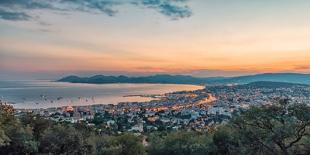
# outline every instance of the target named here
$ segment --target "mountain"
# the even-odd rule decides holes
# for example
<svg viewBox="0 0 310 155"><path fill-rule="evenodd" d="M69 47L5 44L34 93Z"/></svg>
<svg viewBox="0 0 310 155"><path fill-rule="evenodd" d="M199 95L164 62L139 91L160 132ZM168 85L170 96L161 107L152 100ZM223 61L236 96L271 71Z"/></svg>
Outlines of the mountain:
<svg viewBox="0 0 310 155"><path fill-rule="evenodd" d="M211 83L218 80L223 80L227 78L221 77L202 78L183 75L172 75L162 74L160 75L147 76L139 77L129 77L121 75L122 76L111 76L97 75L90 77L89 77L67 76L57 81L61 82L82 83L93 83L97 84L110 83L153 83L174 84L202 84Z"/></svg>
<svg viewBox="0 0 310 155"><path fill-rule="evenodd" d="M216 81L217 82L223 84L245 84L253 82L262 81L282 82L291 83L306 84L310 84L310 74L289 73L288 73L265 73L263 74L251 75L235 77L230 78Z"/></svg>
<svg viewBox="0 0 310 155"><path fill-rule="evenodd" d="M258 82L254 82L242 85L238 85L239 88L274 88L272 89L277 88L283 88L300 87L307 87L310 85L302 84L291 83L283 82L279 82L263 81L256 81Z"/></svg>
<svg viewBox="0 0 310 155"><path fill-rule="evenodd" d="M152 83L175 84L208 84L212 85L231 84L246 84L259 81L272 82L294 83L301 84L310 84L310 74L285 73L264 73L266 74L249 75L245 76L233 77L207 77L205 78L188 76L184 75L171 75L165 74L149 76L135 77L131 77L120 75L122 76L113 76L97 75L90 77L67 76L57 81L61 82L82 83L93 83L97 84L112 83Z"/></svg>

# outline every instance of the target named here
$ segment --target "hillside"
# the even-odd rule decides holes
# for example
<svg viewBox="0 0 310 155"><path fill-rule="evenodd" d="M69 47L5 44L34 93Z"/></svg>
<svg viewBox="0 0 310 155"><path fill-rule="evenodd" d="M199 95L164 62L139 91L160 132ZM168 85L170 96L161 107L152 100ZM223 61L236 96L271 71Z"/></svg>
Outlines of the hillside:
<svg viewBox="0 0 310 155"><path fill-rule="evenodd" d="M151 83L174 84L208 84L212 85L217 84L245 84L260 81L280 82L289 83L306 84L310 84L310 74L285 73L264 73L266 74L249 75L245 76L231 77L207 77L205 78L188 76L184 75L167 75L167 74L148 76L134 77L122 76L124 75L118 76L113 76L97 75L90 77L68 76L56 81L62 82L81 83L93 83L97 84L112 83Z"/></svg>
<svg viewBox="0 0 310 155"><path fill-rule="evenodd" d="M306 74L290 73L267 73L263 74L251 75L244 76L234 77L226 79L215 81L222 84L230 84L234 83L239 84L245 84L253 82L262 81L282 82L289 83L308 84L310 84L310 74Z"/></svg>
<svg viewBox="0 0 310 155"><path fill-rule="evenodd" d="M152 83L173 84L202 84L211 83L216 81L226 79L222 77L203 78L181 75L156 75L152 76L134 77L129 77L121 75L122 76L114 76L94 75L96 76L88 77L68 76L57 81L61 82L82 83L93 83L97 84L112 83Z"/></svg>
<svg viewBox="0 0 310 155"><path fill-rule="evenodd" d="M243 88L271 88L273 89L278 88L282 88L299 87L306 87L310 85L303 84L291 83L283 82L279 82L263 81L258 81L256 82L249 83L247 84L237 86L240 88L242 87Z"/></svg>

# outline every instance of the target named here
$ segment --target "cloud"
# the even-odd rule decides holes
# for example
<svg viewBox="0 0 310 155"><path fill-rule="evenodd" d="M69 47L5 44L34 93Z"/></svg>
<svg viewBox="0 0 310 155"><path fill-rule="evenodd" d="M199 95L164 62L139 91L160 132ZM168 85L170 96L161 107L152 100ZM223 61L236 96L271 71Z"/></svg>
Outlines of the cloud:
<svg viewBox="0 0 310 155"><path fill-rule="evenodd" d="M182 18L189 17L193 14L192 13L189 7L185 5L181 6L176 4L185 2L188 0L141 0L139 4L139 2L134 2L134 4L139 5L145 6L145 7L154 9L167 16L172 18L173 19L177 19Z"/></svg>
<svg viewBox="0 0 310 155"><path fill-rule="evenodd" d="M14 21L27 20L31 19L31 16L28 15L22 12L12 12L0 9L0 17L1 19Z"/></svg>
<svg viewBox="0 0 310 155"><path fill-rule="evenodd" d="M185 74L200 77L212 77L221 76L226 77L239 76L244 75L255 74L259 72L254 71L238 70L225 70L209 69L198 69L196 70L192 70L182 73Z"/></svg>
<svg viewBox="0 0 310 155"><path fill-rule="evenodd" d="M0 2L0 6L9 9L18 9L22 8L29 9L40 9L53 8L53 6L51 4L52 1L50 0L1 0Z"/></svg>
<svg viewBox="0 0 310 155"><path fill-rule="evenodd" d="M15 21L22 20L35 20L39 19L34 17L31 13L31 11L36 10L52 10L62 12L69 12L76 11L92 13L96 13L104 14L110 16L114 16L118 11L115 6L127 4L145 7L143 8L153 9L162 14L172 19L177 19L189 17L192 15L190 8L184 4L188 0L0 0L0 19L7 20Z"/></svg>
<svg viewBox="0 0 310 155"><path fill-rule="evenodd" d="M310 65L301 65L299 66L295 66L295 68L293 69L298 70L310 70Z"/></svg>
<svg viewBox="0 0 310 155"><path fill-rule="evenodd" d="M110 16L113 16L118 12L115 8L114 10L114 6L122 4L121 1L113 0L61 0L61 3L67 6L65 7L67 8L63 8L67 11L71 11L71 10L87 12L92 13L103 13Z"/></svg>

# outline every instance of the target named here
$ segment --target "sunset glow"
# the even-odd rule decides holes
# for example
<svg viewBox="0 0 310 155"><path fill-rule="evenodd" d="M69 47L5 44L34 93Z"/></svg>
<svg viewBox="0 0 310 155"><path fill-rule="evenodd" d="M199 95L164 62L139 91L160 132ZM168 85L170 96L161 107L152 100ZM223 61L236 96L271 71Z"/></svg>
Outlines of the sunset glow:
<svg viewBox="0 0 310 155"><path fill-rule="evenodd" d="M177 2L180 6L186 5L193 13L171 18L168 13L145 6L134 6L126 3L112 7L118 11L115 15L110 16L105 13L90 13L79 11L70 11L64 12L41 8L24 11L39 18L26 20L10 20L1 15L0 22L0 71L8 76L16 73L25 74L40 73L63 74L96 73L123 74L152 74L157 73L190 74L202 76L227 76L239 74L270 72L291 72L310 73L310 20L310 1L304 0L297 1L293 4L288 0L265 0L259 1L237 0L228 1L222 0L198 0ZM0 9L5 9L10 6L2 3Z"/></svg>

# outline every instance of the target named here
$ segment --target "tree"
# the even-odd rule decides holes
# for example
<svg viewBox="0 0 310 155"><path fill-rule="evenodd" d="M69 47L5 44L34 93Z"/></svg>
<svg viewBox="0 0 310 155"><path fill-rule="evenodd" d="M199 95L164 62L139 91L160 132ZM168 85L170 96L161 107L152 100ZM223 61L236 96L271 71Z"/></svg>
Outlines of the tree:
<svg viewBox="0 0 310 155"><path fill-rule="evenodd" d="M10 144L0 149L0 154L3 154L5 151L5 154L32 154L37 152L38 150L37 145L37 141L34 139L31 127L23 127L20 122L17 122L17 124L11 126L7 126L7 134L10 139Z"/></svg>
<svg viewBox="0 0 310 155"><path fill-rule="evenodd" d="M174 155L189 155L187 154L196 155L201 155L210 154L214 151L214 147L211 135L205 134L200 134L196 132L192 132L180 131L179 132L164 134L166 133L153 133L149 138L150 144L148 148L148 153L151 155L167 155L165 154Z"/></svg>
<svg viewBox="0 0 310 155"><path fill-rule="evenodd" d="M10 141L10 138L8 136L6 132L6 124L12 121L13 119L13 114L14 110L12 106L7 105L3 104L0 100L0 147L3 146L8 145Z"/></svg>
<svg viewBox="0 0 310 155"><path fill-rule="evenodd" d="M52 122L46 119L45 119L38 115L33 115L32 113L28 113L20 117L20 119L24 126L30 126L32 129L34 137L37 140L39 140L44 132L44 131L50 127L51 127L52 123Z"/></svg>
<svg viewBox="0 0 310 155"><path fill-rule="evenodd" d="M114 138L114 144L115 146L119 146L121 149L121 155L141 155L145 154L145 150L143 146L140 138L135 136L131 134L123 134L125 135L118 136Z"/></svg>
<svg viewBox="0 0 310 155"><path fill-rule="evenodd" d="M3 146L7 145L7 144L10 140L8 136L6 134L4 130L3 131L1 124L0 127L0 147Z"/></svg>
<svg viewBox="0 0 310 155"><path fill-rule="evenodd" d="M266 154L309 154L310 128L310 107L304 104L290 103L289 100L281 100L279 103L271 105L251 108L232 120L232 130L234 130L238 133L242 146L244 146L248 152L263 152Z"/></svg>
<svg viewBox="0 0 310 155"><path fill-rule="evenodd" d="M14 109L12 106L1 103L0 104L0 154L29 154L37 152L37 142L34 140L33 135L31 128L31 127L28 126L24 127L20 121L14 117Z"/></svg>
<svg viewBox="0 0 310 155"><path fill-rule="evenodd" d="M61 124L63 125L57 125L53 126L45 131L41 138L39 142L40 142L39 150L40 152L50 154L48 153L57 154L84 154L83 149L84 151L83 139L82 135L74 128L70 126L65 125Z"/></svg>
<svg viewBox="0 0 310 155"><path fill-rule="evenodd" d="M142 155L146 153L140 138L130 134L123 134L125 135L113 136L109 136L93 135L87 138L87 142L91 147L92 145L92 153L96 154L105 155Z"/></svg>
<svg viewBox="0 0 310 155"><path fill-rule="evenodd" d="M216 154L237 154L241 154L242 151L243 153L242 147L240 144L238 134L235 130L233 130L228 126L224 125L226 126L222 126L218 127L212 138L213 138L213 142L216 148L215 149Z"/></svg>

